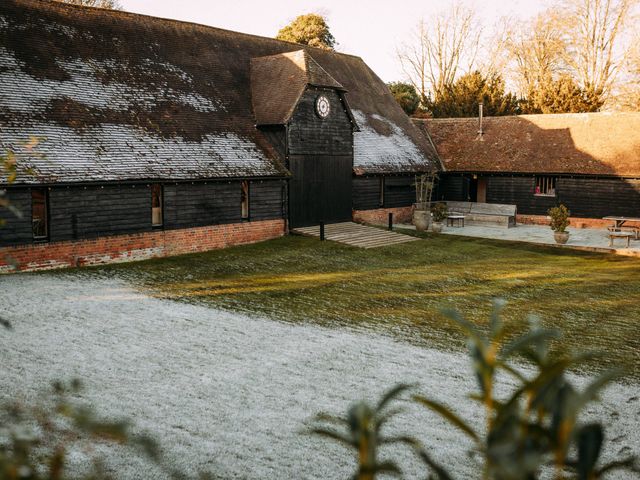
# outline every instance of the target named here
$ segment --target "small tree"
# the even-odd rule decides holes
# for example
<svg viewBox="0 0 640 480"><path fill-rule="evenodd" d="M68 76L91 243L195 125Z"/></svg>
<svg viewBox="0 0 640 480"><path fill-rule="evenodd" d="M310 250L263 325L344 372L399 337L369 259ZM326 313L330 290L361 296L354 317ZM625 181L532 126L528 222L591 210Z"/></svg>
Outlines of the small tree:
<svg viewBox="0 0 640 480"><path fill-rule="evenodd" d="M276 36L276 39L325 49L329 50L333 50L336 44L335 39L330 30L325 18L321 15L313 13L296 17L291 23L280 30Z"/></svg>
<svg viewBox="0 0 640 480"><path fill-rule="evenodd" d="M408 83L400 82L393 82L388 84L389 89L397 102L400 105L407 115L413 115L416 111L420 103L420 98L418 95L414 86Z"/></svg>
<svg viewBox="0 0 640 480"><path fill-rule="evenodd" d="M429 210L432 194L437 178L437 173L435 170L430 172L415 176L416 198L416 209L421 210Z"/></svg>
<svg viewBox="0 0 640 480"><path fill-rule="evenodd" d="M560 204L559 206L552 208L548 210L548 214L551 218L550 225L551 229L555 232L565 232L570 222L569 220L570 212L564 205Z"/></svg>
<svg viewBox="0 0 640 480"><path fill-rule="evenodd" d="M433 205L431 209L433 220L435 222L442 222L447 218L448 214L448 208L446 203L439 202Z"/></svg>

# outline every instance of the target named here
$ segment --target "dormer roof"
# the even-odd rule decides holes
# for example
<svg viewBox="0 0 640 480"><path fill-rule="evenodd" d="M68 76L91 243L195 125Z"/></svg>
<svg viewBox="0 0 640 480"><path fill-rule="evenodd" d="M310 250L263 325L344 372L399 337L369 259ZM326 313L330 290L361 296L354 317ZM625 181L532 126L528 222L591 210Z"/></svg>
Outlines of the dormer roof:
<svg viewBox="0 0 640 480"><path fill-rule="evenodd" d="M251 85L252 105L257 125L269 125L286 124L291 117L299 100L308 86L329 88L345 92L344 87L316 62L306 50L301 50L260 57L251 59Z"/></svg>

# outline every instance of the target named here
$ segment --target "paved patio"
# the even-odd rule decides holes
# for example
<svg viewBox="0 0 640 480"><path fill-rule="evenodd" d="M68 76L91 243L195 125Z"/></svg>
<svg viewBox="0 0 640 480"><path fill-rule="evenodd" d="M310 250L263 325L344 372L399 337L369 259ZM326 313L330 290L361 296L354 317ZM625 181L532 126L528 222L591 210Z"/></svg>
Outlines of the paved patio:
<svg viewBox="0 0 640 480"><path fill-rule="evenodd" d="M562 246L556 244L553 237L553 233L548 226L530 225L523 225L519 224L514 228L509 228L489 226L467 225L463 227L444 227L442 233L448 235L455 235L540 244L582 250L617 254L640 257L640 240L631 240L630 248L626 248L626 240L620 239L615 239L613 248L609 246L608 232L604 229L582 229L568 228L570 235L568 243ZM396 227L415 229L414 225L399 225Z"/></svg>

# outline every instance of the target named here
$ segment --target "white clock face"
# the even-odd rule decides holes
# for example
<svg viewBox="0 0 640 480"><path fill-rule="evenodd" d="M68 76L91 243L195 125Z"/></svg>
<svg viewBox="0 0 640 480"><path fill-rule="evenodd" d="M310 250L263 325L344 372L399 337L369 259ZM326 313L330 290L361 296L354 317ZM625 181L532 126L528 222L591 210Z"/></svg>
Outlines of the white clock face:
<svg viewBox="0 0 640 480"><path fill-rule="evenodd" d="M331 106L329 101L327 97L322 95L316 99L315 106L316 112L320 118L326 118L330 113Z"/></svg>

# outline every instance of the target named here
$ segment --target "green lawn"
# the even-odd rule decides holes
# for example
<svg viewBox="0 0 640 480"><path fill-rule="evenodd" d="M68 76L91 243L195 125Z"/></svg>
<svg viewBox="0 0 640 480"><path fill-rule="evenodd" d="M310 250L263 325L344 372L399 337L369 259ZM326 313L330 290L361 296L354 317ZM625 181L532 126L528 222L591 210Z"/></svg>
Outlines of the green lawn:
<svg viewBox="0 0 640 480"><path fill-rule="evenodd" d="M442 306L453 306L481 325L486 321L492 297L502 297L509 301L504 315L514 331L523 328L528 313L537 313L549 325L561 328L566 336L560 345L562 349L597 349L606 352L601 364L628 366L633 377L640 377L640 336L637 331L640 318L640 261L636 259L452 236L426 236L424 241L370 250L363 250L308 238L290 236L269 242L199 254L100 268L103 274L117 273L157 296L291 321L344 326L391 334L411 343L457 349L462 347L463 339L456 329L438 312Z"/></svg>

